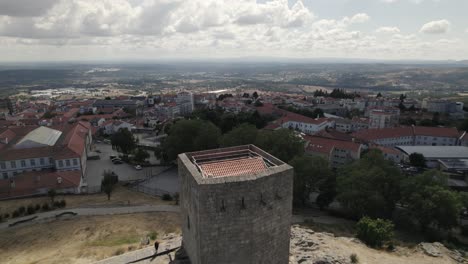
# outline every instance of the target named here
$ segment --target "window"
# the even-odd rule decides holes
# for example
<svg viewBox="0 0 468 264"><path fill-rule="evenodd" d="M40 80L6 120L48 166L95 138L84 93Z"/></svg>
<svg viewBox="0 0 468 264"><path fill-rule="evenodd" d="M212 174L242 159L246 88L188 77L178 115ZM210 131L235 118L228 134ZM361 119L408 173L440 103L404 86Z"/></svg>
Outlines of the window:
<svg viewBox="0 0 468 264"><path fill-rule="evenodd" d="M11 168L16 168L16 161L10 161L10 164Z"/></svg>
<svg viewBox="0 0 468 264"><path fill-rule="evenodd" d="M68 167L72 166L71 165L70 162L71 161L67 159L68 160L65 160L67 168Z"/></svg>
<svg viewBox="0 0 468 264"><path fill-rule="evenodd" d="M77 159L73 159L73 165L76 166L78 165L78 160Z"/></svg>
<svg viewBox="0 0 468 264"><path fill-rule="evenodd" d="M5 171L3 174L2 172L3 178L4 179L8 179L8 175Z"/></svg>
<svg viewBox="0 0 468 264"><path fill-rule="evenodd" d="M58 166L61 167L63 167L63 160L59 160L58 162Z"/></svg>
<svg viewBox="0 0 468 264"><path fill-rule="evenodd" d="M49 164L53 164L53 159L51 158L49 158Z"/></svg>
<svg viewBox="0 0 468 264"><path fill-rule="evenodd" d="M36 159L30 159L30 162L31 166L35 166L36 165L35 160Z"/></svg>
<svg viewBox="0 0 468 264"><path fill-rule="evenodd" d="M26 161L25 160L21 160L21 167L26 167Z"/></svg>
<svg viewBox="0 0 468 264"><path fill-rule="evenodd" d="M45 161L44 162L44 158L40 158L40 165L44 165Z"/></svg>
<svg viewBox="0 0 468 264"><path fill-rule="evenodd" d="M0 162L0 168L2 169L6 169L6 165L5 162Z"/></svg>

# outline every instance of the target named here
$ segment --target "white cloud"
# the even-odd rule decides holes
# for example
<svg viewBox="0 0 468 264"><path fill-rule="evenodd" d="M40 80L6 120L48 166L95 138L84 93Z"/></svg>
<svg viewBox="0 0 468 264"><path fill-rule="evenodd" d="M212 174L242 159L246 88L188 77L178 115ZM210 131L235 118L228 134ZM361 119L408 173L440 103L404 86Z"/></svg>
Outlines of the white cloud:
<svg viewBox="0 0 468 264"><path fill-rule="evenodd" d="M450 26L450 22L448 20L444 19L442 20L432 21L425 24L421 27L420 31L421 33L434 34L441 34L445 33L449 30Z"/></svg>
<svg viewBox="0 0 468 264"><path fill-rule="evenodd" d="M400 29L397 27L381 27L376 30L377 34L378 33L395 34L400 33Z"/></svg>
<svg viewBox="0 0 468 264"><path fill-rule="evenodd" d="M370 20L370 16L364 13L359 13L355 15L350 19L351 23L364 23Z"/></svg>
<svg viewBox="0 0 468 264"><path fill-rule="evenodd" d="M411 3L418 4L425 2L439 2L442 0L405 0ZM383 2L387 3L391 3L404 2L404 0L380 0Z"/></svg>
<svg viewBox="0 0 468 264"><path fill-rule="evenodd" d="M455 50L446 47L458 47L463 45L448 38L431 46L425 39L424 35L403 35L397 27L381 27L374 31L357 30L355 24L369 22L371 18L367 13L348 14L348 16L325 19L316 17L311 9L299 1L290 4L287 0L272 0L263 2L252 0L94 0L58 0L56 4L48 6L40 15L20 16L0 16L0 56L5 59L35 58L45 56L88 58L148 58L165 56L172 57L216 57L245 56L336 57L357 57L382 56L412 58L424 53L434 54L434 48L441 47L440 55L445 51Z"/></svg>

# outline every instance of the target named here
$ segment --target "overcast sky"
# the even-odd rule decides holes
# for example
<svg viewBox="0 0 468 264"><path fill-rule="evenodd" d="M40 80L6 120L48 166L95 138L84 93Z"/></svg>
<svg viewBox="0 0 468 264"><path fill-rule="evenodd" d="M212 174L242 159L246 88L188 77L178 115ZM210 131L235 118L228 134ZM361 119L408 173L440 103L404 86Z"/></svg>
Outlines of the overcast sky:
<svg viewBox="0 0 468 264"><path fill-rule="evenodd" d="M0 61L100 60L180 58L219 58L242 57L342 58L397 59L468 59L468 0L304 0L300 1L274 0L270 1L256 0L0 0Z"/></svg>

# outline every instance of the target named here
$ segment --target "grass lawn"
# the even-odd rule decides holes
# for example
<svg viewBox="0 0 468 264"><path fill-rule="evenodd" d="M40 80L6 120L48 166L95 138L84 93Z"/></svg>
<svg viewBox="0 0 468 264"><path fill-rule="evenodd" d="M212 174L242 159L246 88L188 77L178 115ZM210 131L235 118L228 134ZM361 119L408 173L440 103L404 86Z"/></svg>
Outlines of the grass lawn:
<svg viewBox="0 0 468 264"><path fill-rule="evenodd" d="M88 194L76 195L57 195L54 200L58 201L64 199L66 202L66 208L88 207L103 206L115 206L131 204L132 205L140 205L147 204L151 205L164 204L174 204L174 202L161 200L161 198L151 196L131 190L117 184L112 194L110 200L108 200L107 195L103 193L86 195ZM33 205L46 203L50 203L50 198L47 196L40 197L19 199L0 201L0 214L8 213L11 215L14 210L21 206L27 207L29 205Z"/></svg>
<svg viewBox="0 0 468 264"><path fill-rule="evenodd" d="M169 233L175 233L180 234L180 218L178 213L148 213L108 216L79 217L67 220L59 220L47 223L43 223L27 226L20 226L3 230L0 234L0 263L34 263L38 264L47 263L91 263L95 261L141 248L140 239L147 236L152 239L151 244L157 238Z"/></svg>

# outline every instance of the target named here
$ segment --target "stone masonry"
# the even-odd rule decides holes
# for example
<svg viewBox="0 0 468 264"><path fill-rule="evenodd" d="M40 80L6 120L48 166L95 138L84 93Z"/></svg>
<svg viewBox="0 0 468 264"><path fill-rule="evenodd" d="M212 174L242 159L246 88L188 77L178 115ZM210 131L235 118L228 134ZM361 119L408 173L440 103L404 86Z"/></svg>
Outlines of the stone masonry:
<svg viewBox="0 0 468 264"><path fill-rule="evenodd" d="M183 246L193 264L228 264L232 263L253 264L287 264L289 260L290 229L292 208L293 168L253 145L242 146L189 153L179 155L179 175L181 182L180 204L181 208L183 239ZM259 156L270 165L264 171L248 174L220 177L205 177L193 157L215 154L222 160L222 154L240 150L247 150Z"/></svg>

